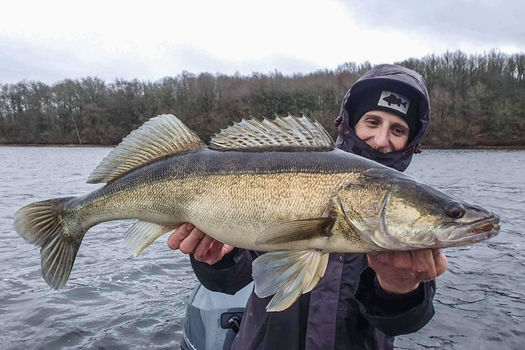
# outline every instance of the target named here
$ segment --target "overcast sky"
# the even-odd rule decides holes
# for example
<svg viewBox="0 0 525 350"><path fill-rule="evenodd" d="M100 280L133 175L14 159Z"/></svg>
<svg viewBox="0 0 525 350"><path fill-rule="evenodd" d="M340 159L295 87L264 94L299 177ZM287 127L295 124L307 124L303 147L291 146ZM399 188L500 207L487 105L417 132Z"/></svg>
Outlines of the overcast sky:
<svg viewBox="0 0 525 350"><path fill-rule="evenodd" d="M507 53L525 52L525 1L451 0L427 1L411 0L399 1L369 0L342 1L328 0L282 0L238 1L220 0L120 1L110 0L70 1L47 0L29 1L1 1L0 22L0 83L12 83L24 80L38 80L51 83L68 78L95 76L110 81L116 78L153 80L187 71L195 73L204 72L233 74L237 71L243 74L278 70L287 74L297 72L305 73L325 68L332 69L346 62L392 63L411 57L419 58L432 53L438 54L459 49L467 53L482 53L494 48Z"/></svg>

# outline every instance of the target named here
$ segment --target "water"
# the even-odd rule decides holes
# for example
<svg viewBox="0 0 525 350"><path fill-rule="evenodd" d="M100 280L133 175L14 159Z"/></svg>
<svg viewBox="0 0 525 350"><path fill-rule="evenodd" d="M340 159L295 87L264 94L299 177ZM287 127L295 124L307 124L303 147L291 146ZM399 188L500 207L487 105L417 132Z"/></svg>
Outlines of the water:
<svg viewBox="0 0 525 350"><path fill-rule="evenodd" d="M525 246L525 151L484 150L476 151L429 151L417 156L407 173L411 176L448 193L478 204L500 215L501 234L488 241L472 246L444 249L450 265L448 271L437 280L438 291L435 300L436 316L420 332L401 337L396 342L397 347L405 349L426 349L430 348L449 349L522 349L525 338L525 257L523 253Z"/></svg>
<svg viewBox="0 0 525 350"><path fill-rule="evenodd" d="M49 147L0 147L0 306L0 349L85 349L100 348L121 349L144 348L152 349L179 348L185 303L196 282L187 257L166 247L166 237L162 237L137 258L132 258L123 241L123 235L131 222L114 222L95 226L85 238L66 288L58 292L51 290L41 278L38 248L24 242L12 229L13 214L20 207L31 202L56 197L78 195L101 186L85 184L87 176L111 149L103 147L81 148ZM472 246L446 249L450 269L438 279L438 292L435 299L436 314L432 321L418 333L397 337L396 346L401 349L495 349L521 349L525 334L525 259L523 254L525 222L525 151L435 151L418 154L407 174L455 196L480 204L501 216L502 233L489 241Z"/></svg>

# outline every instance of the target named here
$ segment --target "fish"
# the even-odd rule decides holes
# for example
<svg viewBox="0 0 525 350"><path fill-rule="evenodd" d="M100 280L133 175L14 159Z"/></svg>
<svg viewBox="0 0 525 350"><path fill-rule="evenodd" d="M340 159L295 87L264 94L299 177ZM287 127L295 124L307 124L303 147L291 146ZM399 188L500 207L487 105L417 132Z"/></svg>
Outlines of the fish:
<svg viewBox="0 0 525 350"><path fill-rule="evenodd" d="M54 289L61 289L68 280L83 237L90 228L102 222L129 219L137 219L125 235L125 242L136 257L156 239L186 222L190 222L213 238L236 247L264 252L253 263L252 273L255 284L255 293L260 297L273 296L267 308L269 312L286 310L301 294L312 290L325 273L329 253L362 253L460 246L483 241L499 233L499 217L486 209L453 197L412 179L402 173L362 157L337 149L331 137L319 123L306 117L289 116L272 119L244 119L220 131L207 145L175 116L164 114L152 118L127 136L102 161L88 177L88 183L103 183L102 187L81 196L49 199L26 205L16 212L14 222L15 231L28 242L40 247L42 275L47 284Z"/></svg>
<svg viewBox="0 0 525 350"><path fill-rule="evenodd" d="M398 106L399 107L403 106L405 109L407 106L407 102L402 100L401 98L397 98L394 94L391 94L387 97L383 98L384 101L387 102L389 106L393 104Z"/></svg>

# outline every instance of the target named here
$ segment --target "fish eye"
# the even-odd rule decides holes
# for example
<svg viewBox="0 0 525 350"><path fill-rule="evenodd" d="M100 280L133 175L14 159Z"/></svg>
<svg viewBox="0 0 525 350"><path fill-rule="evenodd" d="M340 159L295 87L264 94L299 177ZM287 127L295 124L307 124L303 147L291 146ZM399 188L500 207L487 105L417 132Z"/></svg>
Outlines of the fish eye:
<svg viewBox="0 0 525 350"><path fill-rule="evenodd" d="M445 207L445 211L448 216L455 219L458 219L463 217L465 213L465 209L463 205L459 203L455 202L449 202Z"/></svg>

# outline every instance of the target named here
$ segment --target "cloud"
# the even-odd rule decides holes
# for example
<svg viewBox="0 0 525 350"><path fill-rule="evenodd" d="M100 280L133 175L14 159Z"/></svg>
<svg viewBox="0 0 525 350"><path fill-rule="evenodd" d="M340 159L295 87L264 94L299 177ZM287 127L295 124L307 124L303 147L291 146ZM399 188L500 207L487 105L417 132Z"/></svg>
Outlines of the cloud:
<svg viewBox="0 0 525 350"><path fill-rule="evenodd" d="M88 3L52 0L46 2L30 1L32 3L9 2L3 12L13 14L0 21L0 55L3 65L0 69L0 82L11 82L26 79L53 81L90 75L110 80L116 77L153 80L168 75L174 75L184 70L195 72L249 73L256 71L306 72L321 68L338 66L345 55L334 56L333 49L338 47L340 29L346 22L342 8L335 0L291 1L270 0L263 2L197 0L192 2L156 1L147 4L140 1L114 1L94 0ZM31 12L25 13L27 6L31 6Z"/></svg>
<svg viewBox="0 0 525 350"><path fill-rule="evenodd" d="M0 66L0 75L2 83L10 83L17 82L22 77L28 80L33 80L48 81L55 80L61 76L66 77L69 72L67 68L69 62L71 62L71 58L67 58L65 54L57 51L51 52L44 50L36 45L17 41L7 38L0 38L0 62L3 62ZM60 62L61 67L57 67L57 62Z"/></svg>
<svg viewBox="0 0 525 350"><path fill-rule="evenodd" d="M272 54L260 57L256 59L228 59L215 56L213 53L207 50L189 45L182 44L172 46L166 49L162 59L164 63L160 65L156 72L157 76L170 74L172 75L177 74L184 70L191 72L203 72L232 74L236 72L243 74L250 74L253 72L269 72L278 69L281 73L290 74L300 72L309 72L324 68L306 59L282 54Z"/></svg>
<svg viewBox="0 0 525 350"><path fill-rule="evenodd" d="M525 50L525 26L522 21L525 16L525 5L522 0L499 1L495 0L445 0L435 1L403 0L395 2L389 2L378 0L356 1L343 1L347 9L360 24L371 28L393 29L402 31L409 35L423 37L430 41L438 42L442 41L446 42L450 49L464 45L484 49L502 47L508 47L512 50Z"/></svg>
<svg viewBox="0 0 525 350"><path fill-rule="evenodd" d="M116 78L123 78L130 79L140 77L152 77L147 64L131 57L124 58L119 56L98 59L93 57L87 58L78 53L74 44L64 45L42 42L38 43L5 36L0 38L0 78L0 83L15 83L21 80L35 80L50 83L65 79L73 79L90 76L96 76L106 80L112 80ZM85 41L78 45L89 45Z"/></svg>
<svg viewBox="0 0 525 350"><path fill-rule="evenodd" d="M525 26L521 24L525 15L525 7L520 0L499 1L445 0L436 1L400 0L396 2L381 0L342 0L290 1L270 0L263 2L197 0L193 2L155 1L153 5L138 1L114 1L94 0L87 4L68 1L32 1L30 12L24 12L27 2L9 2L4 12L9 13L0 23L0 83L15 82L23 79L53 82L64 79L96 76L107 81L117 78L151 80L176 75L183 71L233 74L238 71L243 74L278 70L283 73L305 73L324 68L332 69L345 62L391 63L413 57L459 49L467 53L479 53L494 48L511 53L525 51Z"/></svg>
<svg viewBox="0 0 525 350"><path fill-rule="evenodd" d="M195 73L205 72L231 74L238 72L242 74L250 74L254 72L269 72L278 69L281 73L288 74L300 72L309 72L325 68L302 58L279 54L272 54L255 59L230 59L217 57L207 50L184 44L165 46L155 58L137 55L114 55L99 53L100 57L85 57L71 46L41 43L37 44L18 39L0 37L0 70L1 83L16 83L23 79L41 81L47 83L52 83L65 79L75 79L90 76L98 77L107 81L112 81L117 78L128 79L137 79L153 81L168 76L174 76L184 71ZM82 40L81 45L92 45L91 50L100 50L95 46ZM90 48L83 47L84 52Z"/></svg>

